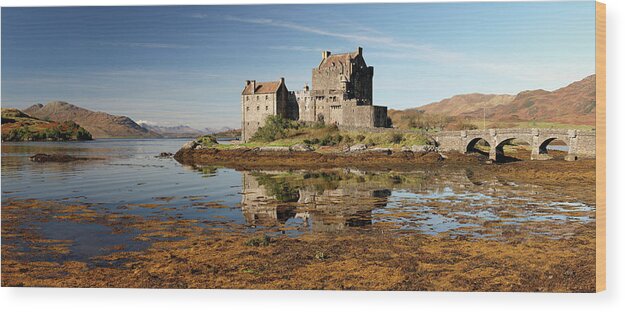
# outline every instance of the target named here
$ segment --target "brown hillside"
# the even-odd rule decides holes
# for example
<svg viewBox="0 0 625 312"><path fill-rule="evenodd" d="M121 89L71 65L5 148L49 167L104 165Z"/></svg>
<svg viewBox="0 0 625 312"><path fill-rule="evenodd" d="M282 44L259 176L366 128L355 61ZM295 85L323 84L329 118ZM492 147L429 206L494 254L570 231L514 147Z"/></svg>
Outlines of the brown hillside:
<svg viewBox="0 0 625 312"><path fill-rule="evenodd" d="M489 108L510 103L515 97L514 95L498 94L487 94L473 93L469 94L457 95L440 101L432 103L416 108L415 109L424 111L425 113L432 114L439 114L449 116L458 116L466 113L470 113L478 110L482 110L484 107Z"/></svg>
<svg viewBox="0 0 625 312"><path fill-rule="evenodd" d="M594 74L554 91L539 90L523 91L514 96L510 95L482 94L477 93L458 95L443 100L407 110L389 110L389 115L396 127L409 128L410 123L425 119L431 123L445 125L452 123L463 123L468 121L482 119L486 107L486 117L489 122L521 122L530 121L582 125L595 125L595 76Z"/></svg>
<svg viewBox="0 0 625 312"><path fill-rule="evenodd" d="M595 125L595 109L596 105L595 94L595 75L591 75L579 81L572 83L565 87L552 91L539 90L525 91L520 93L508 104L495 107L489 111L487 109L487 115L489 119L502 121L537 121L556 122L572 124ZM477 111L467 115L479 116L481 112Z"/></svg>
<svg viewBox="0 0 625 312"><path fill-rule="evenodd" d="M38 104L31 106L23 111L33 117L45 120L51 120L60 122L71 120L81 125L91 133L94 138L109 138L140 137L144 138L153 137L160 137L157 133L148 130L142 127L128 117L112 115L102 112L96 112L79 107L66 102L57 101L51 102L46 105Z"/></svg>

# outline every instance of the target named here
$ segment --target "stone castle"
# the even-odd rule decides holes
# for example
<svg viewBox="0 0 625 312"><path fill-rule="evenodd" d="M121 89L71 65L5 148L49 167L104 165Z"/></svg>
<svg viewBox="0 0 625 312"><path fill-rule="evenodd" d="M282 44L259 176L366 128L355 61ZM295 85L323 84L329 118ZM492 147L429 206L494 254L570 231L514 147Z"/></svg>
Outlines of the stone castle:
<svg viewBox="0 0 625 312"><path fill-rule="evenodd" d="M277 81L268 82L246 81L241 97L242 119L242 141L247 142L264 122L268 116L278 115L288 119L306 122L320 122L342 126L358 128L388 127L386 107L373 105L373 67L366 65L361 47L355 51L350 53L333 54L329 51L322 51L322 59L318 66L312 69L312 88L306 85L303 90L293 92L287 89L284 78Z"/></svg>

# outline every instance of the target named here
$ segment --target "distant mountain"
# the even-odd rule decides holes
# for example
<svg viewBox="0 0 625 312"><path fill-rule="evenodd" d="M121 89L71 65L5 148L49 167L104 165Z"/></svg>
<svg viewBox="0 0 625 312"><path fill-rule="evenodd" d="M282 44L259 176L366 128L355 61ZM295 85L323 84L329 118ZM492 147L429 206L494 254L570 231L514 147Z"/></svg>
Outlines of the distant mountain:
<svg viewBox="0 0 625 312"><path fill-rule="evenodd" d="M164 126L146 122L139 121L138 124L144 128L151 131L155 132L164 137L175 138L194 138L206 134L206 132L196 129L186 125L170 126Z"/></svg>
<svg viewBox="0 0 625 312"><path fill-rule="evenodd" d="M89 132L72 121L59 122L42 120L32 117L15 108L2 108L1 112L2 118L2 124L1 131L2 141L45 141L91 140L92 136Z"/></svg>
<svg viewBox="0 0 625 312"><path fill-rule="evenodd" d="M161 137L158 133L151 131L140 126L129 117L123 116L112 115L102 112L96 112L73 105L66 102L56 101L44 105L40 104L36 104L24 110L25 114L44 120L50 120L59 122L68 121L73 121L86 129L92 134L94 138L148 138Z"/></svg>
<svg viewBox="0 0 625 312"><path fill-rule="evenodd" d="M212 128L208 127L203 129L203 131L207 134L212 134L224 132L228 132L236 129L229 127L225 126L227 127L216 128Z"/></svg>
<svg viewBox="0 0 625 312"><path fill-rule="evenodd" d="M554 122L583 125L595 125L595 76L594 74L554 91L539 90L523 91L516 95L494 94L481 94L477 93L458 95L443 100L418 107L404 110L388 110L395 126L405 127L404 123L414 119L418 114L436 115L461 119L479 119L483 118L485 108L487 120L501 122L537 121L544 122Z"/></svg>

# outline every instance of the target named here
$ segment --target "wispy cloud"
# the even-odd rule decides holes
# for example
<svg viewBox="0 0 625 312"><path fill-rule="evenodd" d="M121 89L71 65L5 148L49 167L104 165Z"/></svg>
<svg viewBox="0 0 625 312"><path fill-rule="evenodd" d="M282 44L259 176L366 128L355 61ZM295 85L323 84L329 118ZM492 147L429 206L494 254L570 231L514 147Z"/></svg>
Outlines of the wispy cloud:
<svg viewBox="0 0 625 312"><path fill-rule="evenodd" d="M278 46L270 46L267 48L274 50L288 51L309 52L320 52L326 50L334 50L338 51L346 49L342 47L341 48L335 47L336 48L324 47L320 47L298 46L280 45Z"/></svg>
<svg viewBox="0 0 625 312"><path fill-rule="evenodd" d="M166 43L142 42L100 42L101 45L121 47L139 48L156 49L184 49L191 48L191 46L185 45Z"/></svg>
<svg viewBox="0 0 625 312"><path fill-rule="evenodd" d="M420 57L426 59L430 59L435 58L448 61L457 60L463 56L460 54L442 50L427 44L419 44L400 41L390 36L386 36L376 31L370 31L375 35L369 35L355 34L343 32L336 32L286 21L262 18L258 19L250 18L244 18L233 16L225 16L226 20L258 25L264 25L294 30L302 32L343 39L360 44L374 45L384 48L393 48L399 50L410 50Z"/></svg>

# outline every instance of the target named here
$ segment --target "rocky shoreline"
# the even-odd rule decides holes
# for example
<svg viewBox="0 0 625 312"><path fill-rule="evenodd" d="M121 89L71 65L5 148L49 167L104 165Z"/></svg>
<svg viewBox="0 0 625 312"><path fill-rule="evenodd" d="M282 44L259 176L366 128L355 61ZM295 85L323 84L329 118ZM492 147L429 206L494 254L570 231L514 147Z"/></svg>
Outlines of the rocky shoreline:
<svg viewBox="0 0 625 312"><path fill-rule="evenodd" d="M344 167L378 169L406 167L422 164L432 164L444 162L449 163L481 163L477 157L464 155L457 153L442 154L432 151L415 152L411 151L398 151L382 148L368 149L360 151L301 151L279 147L267 147L263 148L243 148L223 149L213 148L191 149L181 149L174 155L174 159L185 165L217 165L238 168L301 168L329 168Z"/></svg>

